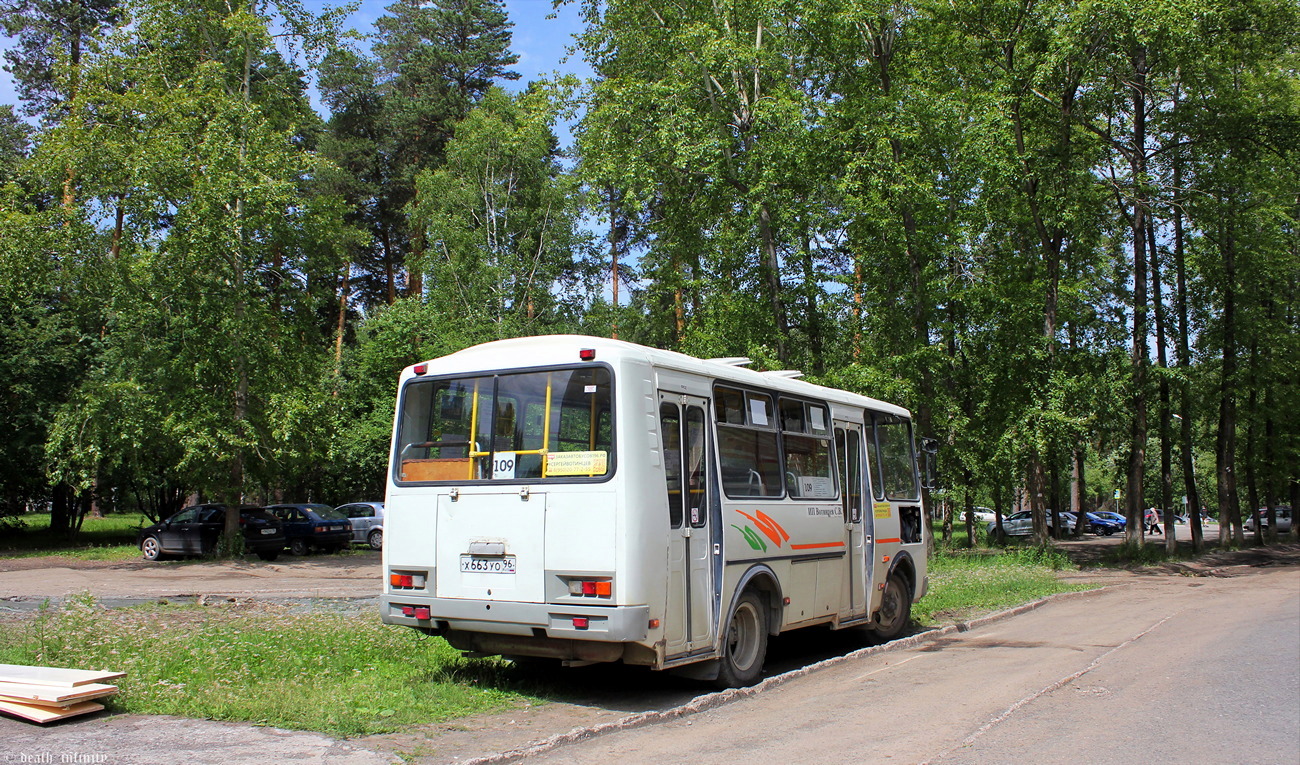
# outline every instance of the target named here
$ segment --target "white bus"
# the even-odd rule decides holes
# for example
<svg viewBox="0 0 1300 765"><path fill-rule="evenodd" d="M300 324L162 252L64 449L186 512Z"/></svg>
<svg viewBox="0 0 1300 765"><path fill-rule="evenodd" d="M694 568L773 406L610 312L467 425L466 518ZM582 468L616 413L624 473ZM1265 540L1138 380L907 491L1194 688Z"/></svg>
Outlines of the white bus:
<svg viewBox="0 0 1300 765"><path fill-rule="evenodd" d="M890 639L906 630L912 602L927 591L926 527L910 415L905 409L860 395L803 382L795 372L749 370L745 359L700 359L614 340L579 336L549 336L491 342L406 368L400 378L387 491L382 620L442 636L456 648L478 655L555 658L572 665L615 661L666 669L732 686L759 680L769 636L809 625L865 626Z"/></svg>

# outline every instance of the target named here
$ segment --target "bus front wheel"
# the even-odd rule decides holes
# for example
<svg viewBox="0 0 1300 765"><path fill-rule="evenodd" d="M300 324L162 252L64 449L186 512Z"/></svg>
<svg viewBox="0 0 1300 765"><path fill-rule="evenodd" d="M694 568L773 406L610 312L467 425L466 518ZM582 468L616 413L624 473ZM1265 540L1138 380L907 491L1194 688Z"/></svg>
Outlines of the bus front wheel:
<svg viewBox="0 0 1300 765"><path fill-rule="evenodd" d="M765 658L768 634L767 611L760 596L751 590L742 595L733 612L723 641L718 682L722 687L740 687L754 684L760 679Z"/></svg>
<svg viewBox="0 0 1300 765"><path fill-rule="evenodd" d="M911 590L907 580L900 574L896 572L889 575L882 598L880 609L877 615L877 624L872 630L883 643L902 637L910 622Z"/></svg>

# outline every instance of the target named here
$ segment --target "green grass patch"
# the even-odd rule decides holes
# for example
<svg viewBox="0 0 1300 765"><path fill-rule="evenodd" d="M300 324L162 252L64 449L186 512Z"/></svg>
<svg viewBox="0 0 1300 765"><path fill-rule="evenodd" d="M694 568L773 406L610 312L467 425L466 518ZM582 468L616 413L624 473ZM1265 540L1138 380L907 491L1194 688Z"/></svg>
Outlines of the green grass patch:
<svg viewBox="0 0 1300 765"><path fill-rule="evenodd" d="M50 555L85 560L127 560L140 556L134 542L139 529L152 523L146 516L137 513L125 514L109 514L102 518L85 517L82 527L74 539L70 540L64 533L50 531L50 513L34 513L4 518L0 528L0 557L29 557Z"/></svg>
<svg viewBox="0 0 1300 765"><path fill-rule="evenodd" d="M119 694L106 702L114 711L240 721L347 736L387 732L521 703L529 697L511 688L518 678L510 663L498 660L466 660L440 638L429 638L411 629L382 625L374 614L297 614L287 607L234 605L212 607L163 605L107 610L88 596L68 599L61 608L46 608L33 617L6 623L0 633L0 663L35 664L125 671Z"/></svg>
<svg viewBox="0 0 1300 765"><path fill-rule="evenodd" d="M1056 593L1088 589L1090 585L1063 583L1057 577L1055 572L1072 566L1064 553L1050 547L1020 547L994 551L983 550L938 552L929 562L930 592L913 606L913 616L918 623L924 626L965 619L1032 601Z"/></svg>

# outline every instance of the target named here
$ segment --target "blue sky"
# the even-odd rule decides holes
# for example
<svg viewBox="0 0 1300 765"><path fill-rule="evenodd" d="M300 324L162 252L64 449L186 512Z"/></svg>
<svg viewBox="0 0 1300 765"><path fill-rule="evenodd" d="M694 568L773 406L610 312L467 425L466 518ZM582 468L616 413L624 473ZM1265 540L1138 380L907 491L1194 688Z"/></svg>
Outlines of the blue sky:
<svg viewBox="0 0 1300 765"><path fill-rule="evenodd" d="M570 55L567 49L573 45L573 35L582 28L578 5L571 3L554 10L551 0L505 0L507 12L514 24L512 48L521 60L513 69L521 74L518 84L507 84L514 88L558 71L586 77L592 73L577 54ZM349 18L349 26L364 34L372 31L375 20L384 14L384 9L392 0L379 2L365 1ZM18 104L12 81L7 72L0 71L0 104ZM318 12L328 4L320 0L306 0L307 7ZM0 36L0 50L7 49L12 41ZM342 3L327 3L336 7Z"/></svg>

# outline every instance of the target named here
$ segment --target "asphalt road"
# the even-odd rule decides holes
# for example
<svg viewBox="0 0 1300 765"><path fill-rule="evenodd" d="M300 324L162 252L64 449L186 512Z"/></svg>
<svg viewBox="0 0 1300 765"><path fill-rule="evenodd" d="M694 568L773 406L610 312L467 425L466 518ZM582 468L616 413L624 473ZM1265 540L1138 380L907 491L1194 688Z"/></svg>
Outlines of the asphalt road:
<svg viewBox="0 0 1300 765"><path fill-rule="evenodd" d="M528 758L528 764L601 762L710 765L754 760L783 763L1165 763L1300 763L1300 570L1290 568L1225 579L1154 576L1087 597L1063 599L1035 611L914 648L837 664L721 708L668 723L611 734Z"/></svg>

